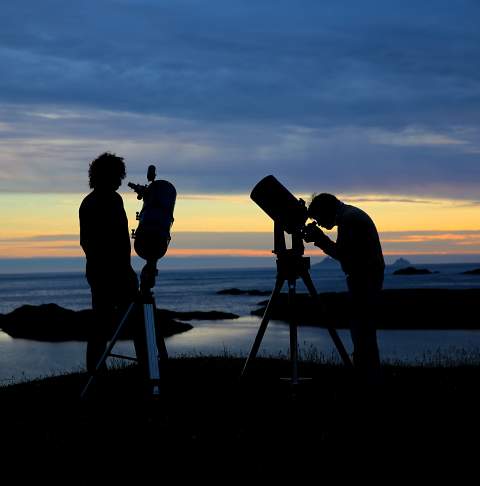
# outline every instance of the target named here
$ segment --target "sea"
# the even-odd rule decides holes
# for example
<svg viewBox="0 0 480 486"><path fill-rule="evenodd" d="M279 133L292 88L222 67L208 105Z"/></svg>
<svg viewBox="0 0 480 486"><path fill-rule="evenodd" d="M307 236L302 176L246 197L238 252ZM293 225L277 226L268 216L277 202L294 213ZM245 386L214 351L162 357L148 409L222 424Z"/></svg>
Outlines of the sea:
<svg viewBox="0 0 480 486"><path fill-rule="evenodd" d="M230 288L271 291L275 282L276 272L274 267L234 269L198 269L162 270L161 261L154 293L158 307L178 311L223 311L238 314L238 319L214 321L190 321L194 329L171 337L165 341L170 356L222 356L247 357L261 320L250 313L269 297L220 295L219 291ZM401 363L407 365L460 365L480 362L480 331L414 331L380 330L377 335L383 363ZM74 342L53 343L13 338L0 331L0 385L18 382L75 371L83 371L85 362L85 342ZM0 274L0 313L8 313L25 304L37 305L51 303L73 310L90 308L90 291L83 273L44 273ZM416 264L416 268L428 268L432 274L408 276L393 275L394 267L387 267L384 288L480 288L480 277L462 273L480 267L480 263L456 264ZM333 344L325 329L303 326L299 330L300 359L340 362ZM289 326L282 321L270 321L259 355L289 358ZM311 268L311 275L318 292L346 290L345 278L339 267L332 265L318 265ZM115 351L121 354L133 354L132 342L118 342ZM352 350L349 332L342 329L338 332L348 351ZM297 292L306 292L303 284L299 282Z"/></svg>

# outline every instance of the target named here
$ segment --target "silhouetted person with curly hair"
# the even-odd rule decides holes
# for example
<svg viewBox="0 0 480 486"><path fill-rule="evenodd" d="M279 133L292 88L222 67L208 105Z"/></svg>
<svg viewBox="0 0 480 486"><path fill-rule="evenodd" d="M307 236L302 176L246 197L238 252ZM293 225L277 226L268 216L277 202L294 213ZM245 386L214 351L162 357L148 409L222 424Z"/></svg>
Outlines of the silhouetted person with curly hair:
<svg viewBox="0 0 480 486"><path fill-rule="evenodd" d="M88 340L86 358L88 372L93 373L115 329L115 325L122 312L131 301L135 299L138 291L138 279L131 265L131 248L127 217L124 209L122 197L116 192L127 174L123 158L111 153L104 153L90 163L88 174L89 178L89 185L92 190L83 200L79 209L80 227L80 243L86 255L86 277L91 289L95 325Z"/></svg>
<svg viewBox="0 0 480 486"><path fill-rule="evenodd" d="M306 241L312 242L329 256L339 261L345 274L349 293L351 320L351 335L354 347L354 364L361 376L374 383L380 379L380 363L376 332L376 315L380 293L383 285L385 265L380 240L374 222L365 212L358 208L341 202L334 195L323 193L314 197L308 208L308 216L320 226L330 230L337 225L337 240L333 241L315 224L307 225L304 237Z"/></svg>

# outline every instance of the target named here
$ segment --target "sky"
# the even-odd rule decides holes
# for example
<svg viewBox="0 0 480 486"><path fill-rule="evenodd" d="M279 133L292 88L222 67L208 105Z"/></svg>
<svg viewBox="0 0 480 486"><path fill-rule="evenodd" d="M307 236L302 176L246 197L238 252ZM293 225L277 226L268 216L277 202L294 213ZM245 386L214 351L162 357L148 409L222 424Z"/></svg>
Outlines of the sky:
<svg viewBox="0 0 480 486"><path fill-rule="evenodd" d="M196 0L77 0L21 0L4 2L0 22L0 200L2 211L0 259L10 258L82 256L78 243L78 205L88 192L87 173L89 162L106 150L126 158L128 179L143 184L148 164L156 163L158 176L175 184L178 196L170 257L206 256L264 257L270 254L272 223L249 198L250 191L262 177L272 173L297 196L308 198L312 193L329 192L369 212L377 225L386 255L436 255L446 260L460 255L480 261L480 28L480 3L475 0L330 1ZM121 190L132 228L139 203L126 187ZM308 248L312 255L321 256L320 251Z"/></svg>

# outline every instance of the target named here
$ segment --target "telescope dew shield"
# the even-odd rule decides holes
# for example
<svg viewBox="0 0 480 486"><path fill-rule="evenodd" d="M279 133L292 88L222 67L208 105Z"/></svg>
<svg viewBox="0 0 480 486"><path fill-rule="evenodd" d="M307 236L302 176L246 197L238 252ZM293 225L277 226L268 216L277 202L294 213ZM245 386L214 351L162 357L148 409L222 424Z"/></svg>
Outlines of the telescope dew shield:
<svg viewBox="0 0 480 486"><path fill-rule="evenodd" d="M176 189L170 182L163 180L152 181L146 189L143 198L143 206L138 217L139 221L138 227L135 232L134 248L138 256L146 260L157 260L164 256L168 248L169 243L171 239L170 232L174 219L173 215L176 199Z"/></svg>
<svg viewBox="0 0 480 486"><path fill-rule="evenodd" d="M269 175L256 184L250 195L251 199L271 218L281 226L283 230L290 234L300 231L304 226L307 219L307 214L305 204L297 198L276 179L273 175Z"/></svg>

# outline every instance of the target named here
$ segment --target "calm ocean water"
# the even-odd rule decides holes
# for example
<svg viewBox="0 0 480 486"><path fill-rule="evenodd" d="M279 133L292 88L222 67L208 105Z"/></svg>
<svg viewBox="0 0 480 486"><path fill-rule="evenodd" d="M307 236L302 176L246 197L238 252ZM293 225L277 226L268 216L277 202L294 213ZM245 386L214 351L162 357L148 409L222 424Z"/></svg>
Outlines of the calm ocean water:
<svg viewBox="0 0 480 486"><path fill-rule="evenodd" d="M259 325L259 319L249 315L263 297L217 295L217 291L228 288L271 290L275 279L275 269L195 270L162 271L161 264L155 292L158 307L181 311L188 310L216 310L232 312L241 316L238 320L192 322L195 329L168 339L167 346L171 355L206 354L220 354L247 355ZM60 343L47 343L11 338L0 331L0 384L66 371L83 369L85 344L76 342ZM7 313L24 304L36 305L53 302L67 308L78 310L90 307L90 291L82 273L31 274L0 275L0 313ZM480 355L480 333L475 331L382 331L378 333L383 360L411 362L442 359L473 360ZM439 287L446 288L463 288L480 287L480 277L462 275L462 271L480 267L480 264L430 264L424 266L439 273L419 276L394 276L387 270L385 288ZM315 355L335 358L335 353L326 331L319 329L304 327L298 331L303 355ZM269 355L286 355L288 351L288 325L272 321L262 344L262 353ZM345 291L345 281L342 272L336 268L312 268L311 274L318 291ZM131 343L118 344L119 351L131 352ZM349 333L342 331L341 335L347 347L351 348ZM303 285L299 283L298 291L304 291Z"/></svg>

